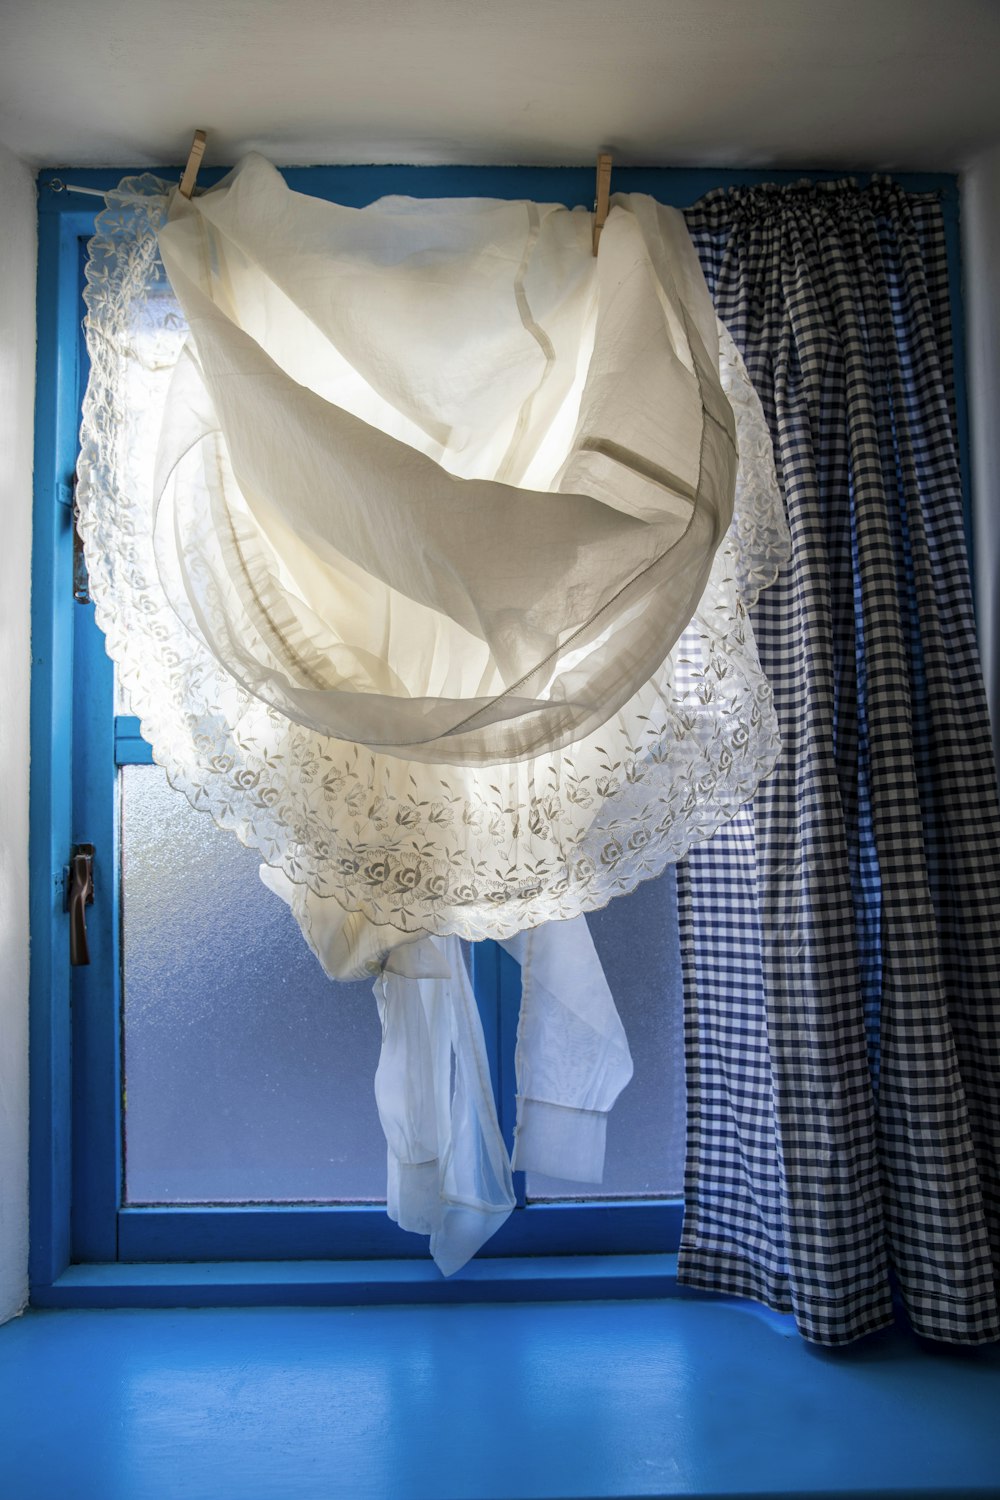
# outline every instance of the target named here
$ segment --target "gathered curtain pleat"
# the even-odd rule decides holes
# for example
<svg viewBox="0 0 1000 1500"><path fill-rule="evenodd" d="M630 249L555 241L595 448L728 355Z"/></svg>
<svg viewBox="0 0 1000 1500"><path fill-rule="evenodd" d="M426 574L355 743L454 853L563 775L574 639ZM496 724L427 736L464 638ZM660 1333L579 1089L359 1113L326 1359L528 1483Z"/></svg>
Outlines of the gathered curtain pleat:
<svg viewBox="0 0 1000 1500"><path fill-rule="evenodd" d="M680 1279L701 1288L749 1296L794 1315L806 1338L842 1345L892 1320L891 1270L915 1330L932 1339L975 1344L1000 1337L997 1284L1000 1238L1000 815L983 682L977 652L962 509L944 225L939 201L878 179L863 188L849 182L719 190L686 213L718 313L739 345L770 424L792 540L791 562L751 611L760 658L774 693L784 755L751 804L679 866L679 900L686 1001L689 1137Z"/></svg>

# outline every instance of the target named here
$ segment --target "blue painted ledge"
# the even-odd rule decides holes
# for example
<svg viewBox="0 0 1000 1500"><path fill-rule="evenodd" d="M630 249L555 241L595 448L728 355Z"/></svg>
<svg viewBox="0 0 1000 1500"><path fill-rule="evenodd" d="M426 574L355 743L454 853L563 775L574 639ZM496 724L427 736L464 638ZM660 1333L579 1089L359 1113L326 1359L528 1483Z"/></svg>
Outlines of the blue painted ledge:
<svg viewBox="0 0 1000 1500"><path fill-rule="evenodd" d="M123 1262L70 1265L54 1282L32 1286L31 1302L35 1308L207 1307L234 1306L355 1306L409 1303L441 1305L449 1303L651 1299L658 1297L703 1297L676 1281L676 1254L625 1256L558 1256L473 1259L455 1275L445 1279L429 1258L326 1261Z"/></svg>
<svg viewBox="0 0 1000 1500"><path fill-rule="evenodd" d="M787 1318L723 1299L415 1307L34 1311L0 1329L0 1494L15 1500L539 1500L604 1500L608 1497L835 1496L951 1497L1000 1495L1000 1349L949 1353L896 1328L832 1355L803 1344Z"/></svg>

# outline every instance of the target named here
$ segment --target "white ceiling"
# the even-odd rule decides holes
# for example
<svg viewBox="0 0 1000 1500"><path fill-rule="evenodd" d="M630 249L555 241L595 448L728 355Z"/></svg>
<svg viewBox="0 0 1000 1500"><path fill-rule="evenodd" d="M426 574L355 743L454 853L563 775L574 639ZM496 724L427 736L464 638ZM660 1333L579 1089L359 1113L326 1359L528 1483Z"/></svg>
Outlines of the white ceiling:
<svg viewBox="0 0 1000 1500"><path fill-rule="evenodd" d="M212 0L0 0L0 141L37 166L170 164L184 160L195 125L210 131L206 164L231 162L252 146L283 165L323 162L584 163L607 144L620 164L958 169L975 151L1000 141L1000 0L596 0Z"/></svg>

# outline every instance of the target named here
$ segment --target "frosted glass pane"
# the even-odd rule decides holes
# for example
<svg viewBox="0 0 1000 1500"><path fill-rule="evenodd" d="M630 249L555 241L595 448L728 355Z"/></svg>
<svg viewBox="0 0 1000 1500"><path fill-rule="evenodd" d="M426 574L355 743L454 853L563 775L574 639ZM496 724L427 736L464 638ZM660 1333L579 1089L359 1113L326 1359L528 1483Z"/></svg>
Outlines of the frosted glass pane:
<svg viewBox="0 0 1000 1500"><path fill-rule="evenodd" d="M374 1101L373 1082L380 1046L380 1029L370 981L337 985L326 978L285 905L259 882L259 858L187 804L156 766L131 766L121 772L122 808L126 1199L132 1203L314 1201L377 1201L385 1198L385 1144Z"/></svg>
<svg viewBox="0 0 1000 1500"><path fill-rule="evenodd" d="M683 1186L685 1127L682 994L674 869L670 866L659 879L646 882L587 919L627 1035L634 1062L634 1074L609 1115L604 1180L600 1186L563 1181L528 1172L525 1187L529 1199L595 1199L681 1195Z"/></svg>

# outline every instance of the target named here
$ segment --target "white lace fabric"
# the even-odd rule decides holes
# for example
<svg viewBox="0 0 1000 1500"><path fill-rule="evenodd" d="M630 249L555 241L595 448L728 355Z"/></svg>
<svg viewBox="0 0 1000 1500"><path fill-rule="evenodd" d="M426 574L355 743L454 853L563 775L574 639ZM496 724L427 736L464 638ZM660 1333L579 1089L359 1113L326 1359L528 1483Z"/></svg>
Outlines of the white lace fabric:
<svg viewBox="0 0 1000 1500"><path fill-rule="evenodd" d="M732 340L716 321L682 219L645 198L616 198L594 262L588 215L546 204L388 200L361 212L299 198L257 157L191 205L151 176L122 182L99 219L86 274L91 369L81 440L79 503L92 595L123 688L173 786L262 855L264 882L289 904L325 971L338 979L373 973L384 1042L374 1088L388 1149L388 1211L404 1228L428 1235L437 1265L451 1275L501 1226L514 1204L511 1172L491 1093L482 1030L458 939L499 938L522 965L514 1167L557 1177L601 1181L608 1113L633 1068L624 1032L583 917L709 836L755 789L778 755L777 725L745 612L787 555L788 540L764 416Z"/></svg>
<svg viewBox="0 0 1000 1500"><path fill-rule="evenodd" d="M498 938L594 909L658 872L733 814L775 763L779 736L745 609L786 556L787 539L764 417L735 348L715 320L682 221L645 199L617 199L594 267L587 215L545 205L395 201L369 211L338 210L339 264L351 294L331 309L316 290L329 205L305 200L305 292L281 280L280 243L254 258L252 188L299 199L258 165L184 208L156 178L128 179L110 196L91 245L86 298L92 368L81 439L79 511L95 605L123 689L172 784L259 853L331 975L378 973L390 949L424 934ZM447 215L447 246L464 234L499 312L490 339L477 339L468 301L450 312L440 298L428 308L407 283L377 299L371 290L395 256L432 287L442 231L434 216ZM260 442L226 383L268 388L260 406L285 445ZM458 381L438 389L433 354L463 334L472 347ZM166 253L196 320L197 353L157 248L159 233L195 239ZM282 514L281 474L305 443L312 415L322 433ZM394 364L394 330L415 299L419 315L405 348L432 353ZM353 498L379 515L377 535L344 536ZM740 453L732 524L728 526L726 456L735 429ZM360 342L378 355L366 378L349 378ZM333 525L325 512L324 464L337 462ZM459 550L452 537L464 505L478 518ZM448 500L423 545L419 529L434 509L436 483ZM363 299L378 306L375 330L350 312ZM644 362L621 363L637 339L656 345ZM291 310L295 337L266 333ZM334 736L352 722L370 742ZM489 575L480 594L477 557Z"/></svg>

